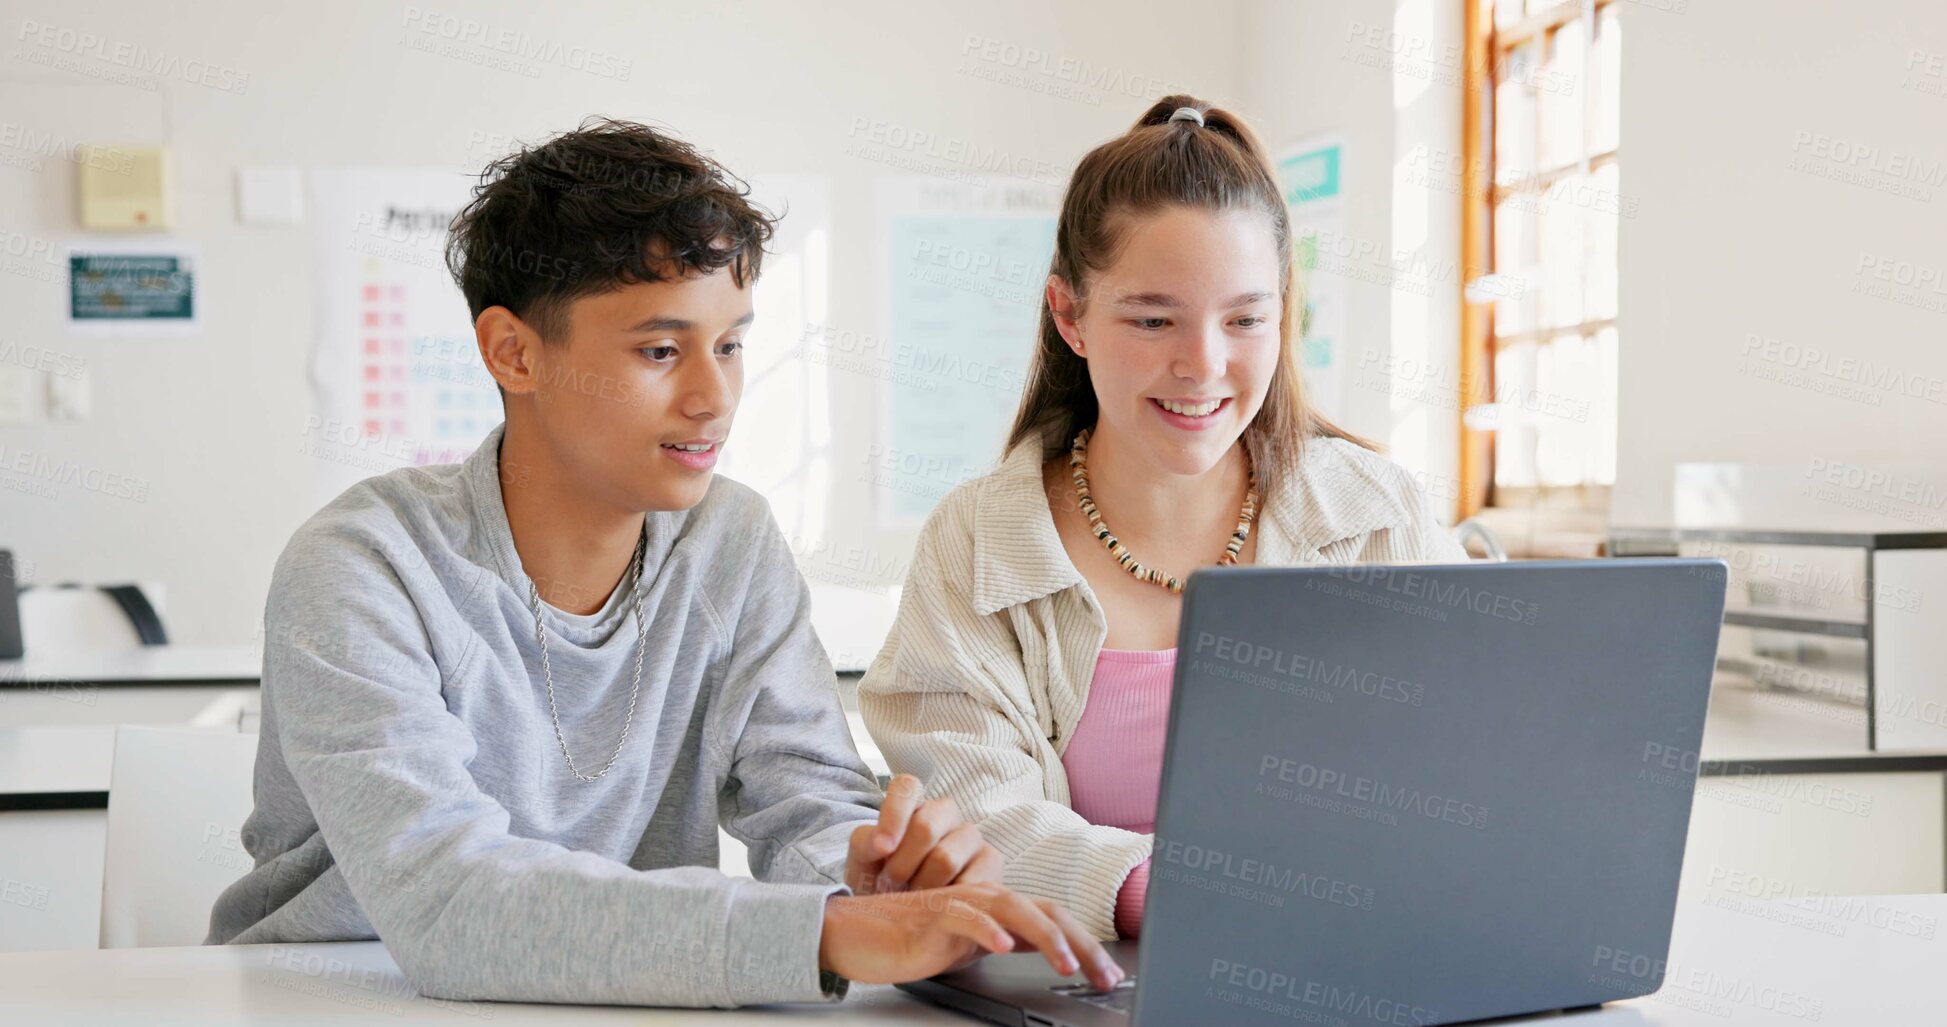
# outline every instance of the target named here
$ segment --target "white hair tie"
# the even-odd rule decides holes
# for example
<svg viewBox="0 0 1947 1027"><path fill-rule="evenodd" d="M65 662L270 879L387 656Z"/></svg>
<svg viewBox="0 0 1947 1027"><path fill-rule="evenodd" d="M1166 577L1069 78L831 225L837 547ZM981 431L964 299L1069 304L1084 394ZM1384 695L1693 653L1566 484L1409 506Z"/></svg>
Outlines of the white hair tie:
<svg viewBox="0 0 1947 1027"><path fill-rule="evenodd" d="M1205 125L1204 116L1200 111L1192 107L1178 107L1169 118L1169 122L1184 121L1194 121L1200 128Z"/></svg>

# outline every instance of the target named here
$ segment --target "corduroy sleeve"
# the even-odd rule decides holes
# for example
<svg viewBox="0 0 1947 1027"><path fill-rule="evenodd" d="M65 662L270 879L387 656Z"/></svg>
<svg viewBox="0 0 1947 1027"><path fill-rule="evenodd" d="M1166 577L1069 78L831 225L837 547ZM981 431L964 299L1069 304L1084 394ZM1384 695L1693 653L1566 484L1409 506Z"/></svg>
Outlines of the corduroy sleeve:
<svg viewBox="0 0 1947 1027"><path fill-rule="evenodd" d="M1020 646L1005 615L980 615L972 604L972 543L963 512L949 499L922 530L891 634L860 685L860 706L865 722L894 772L912 773L925 783L929 796L949 796L1007 860L1004 882L1016 891L1061 902L1099 939L1114 939L1117 894L1131 871L1150 856L1152 836L1090 823L1068 806L1064 788L1052 784L1047 771L1060 760L1041 725L1048 719L1027 693ZM1062 637L1083 637L1093 629L1086 623L1062 623L1058 605L1050 605L1048 631Z"/></svg>

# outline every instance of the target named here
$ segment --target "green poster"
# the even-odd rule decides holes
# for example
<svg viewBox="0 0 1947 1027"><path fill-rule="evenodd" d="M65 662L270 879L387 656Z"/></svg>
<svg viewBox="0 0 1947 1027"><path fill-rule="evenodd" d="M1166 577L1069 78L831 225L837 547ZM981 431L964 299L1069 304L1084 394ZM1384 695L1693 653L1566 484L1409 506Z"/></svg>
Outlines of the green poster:
<svg viewBox="0 0 1947 1027"><path fill-rule="evenodd" d="M70 272L70 320L75 323L138 322L187 323L195 320L195 276L193 262L183 254L155 255L116 253L70 253L69 258Z"/></svg>
<svg viewBox="0 0 1947 1027"><path fill-rule="evenodd" d="M1293 154L1278 162L1279 177L1283 186L1287 205L1295 206L1336 197L1340 189L1340 168L1341 146L1334 144Z"/></svg>

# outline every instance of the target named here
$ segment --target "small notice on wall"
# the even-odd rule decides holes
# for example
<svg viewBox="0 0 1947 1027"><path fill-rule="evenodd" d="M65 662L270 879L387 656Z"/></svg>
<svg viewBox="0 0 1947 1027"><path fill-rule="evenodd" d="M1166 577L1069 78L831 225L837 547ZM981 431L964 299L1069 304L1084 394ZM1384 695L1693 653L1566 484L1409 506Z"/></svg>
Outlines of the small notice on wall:
<svg viewBox="0 0 1947 1027"><path fill-rule="evenodd" d="M1286 149L1276 165L1289 212L1303 289L1304 307L1299 316L1300 364L1309 403L1329 417L1346 418L1348 286L1357 272L1331 251L1345 242L1345 203L1341 189L1341 168L1344 152L1342 136L1330 135L1306 139Z"/></svg>
<svg viewBox="0 0 1947 1027"><path fill-rule="evenodd" d="M195 257L187 250L155 247L121 250L76 246L68 254L69 281L68 324L76 333L165 334L193 330L199 321Z"/></svg>

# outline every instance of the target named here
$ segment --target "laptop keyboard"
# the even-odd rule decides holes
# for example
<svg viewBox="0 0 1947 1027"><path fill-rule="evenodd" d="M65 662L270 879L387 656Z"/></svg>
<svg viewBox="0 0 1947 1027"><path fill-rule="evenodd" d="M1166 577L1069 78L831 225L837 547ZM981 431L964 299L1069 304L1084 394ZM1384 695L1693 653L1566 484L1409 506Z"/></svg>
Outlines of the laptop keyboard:
<svg viewBox="0 0 1947 1027"><path fill-rule="evenodd" d="M1051 990L1102 1009L1127 1015L1132 1010L1136 992L1137 976L1130 974L1109 991L1099 991L1087 984L1065 984L1051 986Z"/></svg>

